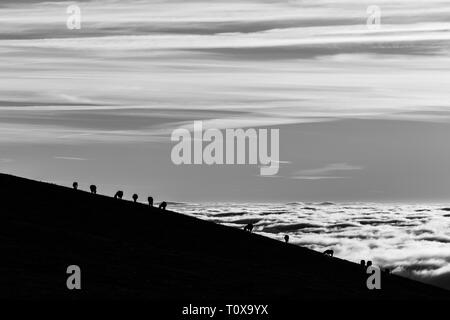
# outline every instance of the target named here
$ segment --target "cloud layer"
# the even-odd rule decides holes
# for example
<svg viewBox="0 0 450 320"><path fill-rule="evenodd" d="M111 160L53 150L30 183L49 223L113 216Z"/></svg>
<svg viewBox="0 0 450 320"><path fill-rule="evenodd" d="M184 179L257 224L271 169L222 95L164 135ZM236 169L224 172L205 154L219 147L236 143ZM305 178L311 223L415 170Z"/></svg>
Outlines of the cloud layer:
<svg viewBox="0 0 450 320"><path fill-rule="evenodd" d="M79 2L82 15L82 30L67 30L66 25L68 2L17 1L4 3L0 8L0 66L2 73L0 84L2 99L0 110L1 116L18 113L36 117L34 113L52 108L55 115L68 109L76 111L82 117L88 116L87 110L103 108L105 120L113 116L116 109L150 110L159 108L170 114L172 109L187 108L201 111L200 118L210 118L214 110L246 112L239 117L244 126L273 124L300 123L346 118L405 119L432 121L448 121L448 115L436 113L448 108L450 72L445 66L449 64L449 9L445 2L434 0L424 6L422 1L378 1L382 13L381 30L367 29L367 8L372 1L254 1L118 1L100 0ZM112 120L108 128L99 128L112 140L128 136ZM238 116L231 115L216 117L215 123L232 123ZM54 126L47 138L58 138L66 128ZM187 120L181 117L175 121L167 121L172 128ZM33 132L39 129L46 130L48 123L36 123ZM0 124L0 133L6 138L12 133ZM154 128L150 125L137 129L146 134ZM22 133L25 140L33 138L25 129ZM140 114L128 115L138 122ZM22 106L33 106L33 113ZM82 119L73 125L84 126ZM102 134L92 136L102 139Z"/></svg>
<svg viewBox="0 0 450 320"><path fill-rule="evenodd" d="M369 203L361 203L337 204L326 202L316 203L264 204L266 205L221 203L197 204L176 204L177 209L197 217L235 227L241 228L248 223L253 223L257 233L282 241L285 234L290 235L290 242L319 251L333 249L337 257L360 263L360 259L369 260L383 268L391 268L394 273L438 285L450 289L450 215L443 205L384 205Z"/></svg>

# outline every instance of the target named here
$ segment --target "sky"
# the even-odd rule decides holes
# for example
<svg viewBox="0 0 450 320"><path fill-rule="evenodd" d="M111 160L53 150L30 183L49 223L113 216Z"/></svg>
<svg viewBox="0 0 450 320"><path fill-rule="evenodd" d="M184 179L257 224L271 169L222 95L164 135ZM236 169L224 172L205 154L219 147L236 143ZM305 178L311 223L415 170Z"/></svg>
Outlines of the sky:
<svg viewBox="0 0 450 320"><path fill-rule="evenodd" d="M119 188L129 195L136 192L144 198L151 194L157 201L223 201L252 202L315 201L440 202L448 200L450 191L450 107L450 2L409 0L373 1L355 0L255 1L188 1L184 0L43 2L32 0L6 1L0 2L0 172L66 185L78 180L81 189L96 183L99 193L114 194ZM259 165L175 165L171 159L171 133L178 128L190 128L195 120L210 128L272 128L280 131L280 170L276 176L261 176ZM81 10L81 30L67 29L67 6L77 4ZM367 27L368 7L375 4L381 11L380 28Z"/></svg>

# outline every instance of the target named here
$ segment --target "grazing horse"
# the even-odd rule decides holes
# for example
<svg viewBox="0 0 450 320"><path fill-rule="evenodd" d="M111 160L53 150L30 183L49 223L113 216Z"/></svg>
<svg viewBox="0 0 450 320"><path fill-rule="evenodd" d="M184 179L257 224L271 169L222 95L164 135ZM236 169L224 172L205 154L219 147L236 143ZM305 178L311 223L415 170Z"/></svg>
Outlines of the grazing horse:
<svg viewBox="0 0 450 320"><path fill-rule="evenodd" d="M97 187L95 185L91 185L90 188L90 190L92 194L96 194L97 192Z"/></svg>
<svg viewBox="0 0 450 320"><path fill-rule="evenodd" d="M159 209L166 210L167 204L164 200L161 204L160 202Z"/></svg>
<svg viewBox="0 0 450 320"><path fill-rule="evenodd" d="M253 229L253 225L254 224L250 223L248 224L244 227L244 231L250 232L251 233Z"/></svg>
<svg viewBox="0 0 450 320"><path fill-rule="evenodd" d="M123 191L119 191L121 190L117 191L115 195L114 196L115 199L122 199L123 197L123 193L124 195Z"/></svg>
<svg viewBox="0 0 450 320"><path fill-rule="evenodd" d="M329 249L330 250L325 250L323 253L323 254L328 256L333 257L334 251Z"/></svg>

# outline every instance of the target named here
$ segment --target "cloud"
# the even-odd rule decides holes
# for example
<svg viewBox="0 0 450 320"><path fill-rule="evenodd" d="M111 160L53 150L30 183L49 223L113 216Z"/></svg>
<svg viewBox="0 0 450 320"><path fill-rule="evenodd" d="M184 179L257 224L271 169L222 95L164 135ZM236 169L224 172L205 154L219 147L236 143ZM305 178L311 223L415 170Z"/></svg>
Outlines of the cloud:
<svg viewBox="0 0 450 320"><path fill-rule="evenodd" d="M297 202L286 204L251 204L219 203L198 205L194 204L185 204L175 209L208 220L213 219L217 222L226 224L239 221L234 220L236 215L241 219L239 228L248 221L253 221L257 233L282 241L284 235L288 234L292 243L310 248L321 252L328 248L333 249L337 257L359 263L360 259L369 260L383 268L390 268L396 274L441 286L450 289L450 248L448 247L450 218L445 216L445 212L441 211L442 205L426 205L353 203L322 205L314 203ZM408 220L416 211L425 209L428 220L424 223L420 218ZM365 220L376 221L372 224L360 223ZM398 222L410 220L410 225L405 225ZM215 208L213 213L208 208Z"/></svg>
<svg viewBox="0 0 450 320"><path fill-rule="evenodd" d="M428 113L448 108L449 91L445 89L450 76L441 66L449 64L448 8L440 1L432 0L425 11L420 1L390 1L382 3L382 28L375 32L366 27L366 9L370 1L298 1L278 2L256 1L203 1L115 1L100 0L82 2L82 30L67 30L65 9L68 3L54 2L36 3L27 1L11 2L1 8L0 43L2 78L0 82L2 98L12 102L7 108L26 112L46 109L72 109L95 110L102 107L130 108L145 110L156 108L178 109L182 106L201 111L200 119L208 118L211 125L219 128L234 126L273 126L291 123L312 123L350 118L428 121L450 121L448 114ZM212 110L238 110L243 112L242 118L224 116L211 119ZM338 83L335 79L336 74L341 75Z"/></svg>
<svg viewBox="0 0 450 320"><path fill-rule="evenodd" d="M350 171L361 170L364 168L360 166L350 165L346 163L333 163L323 167L312 169L299 170L293 174L292 179L309 180L337 179L343 179L350 178L347 176L331 176L326 174L332 173Z"/></svg>
<svg viewBox="0 0 450 320"><path fill-rule="evenodd" d="M323 167L314 169L302 170L298 171L299 174L303 174L307 175L312 174L325 174L330 172L343 171L347 171L360 170L364 168L360 166L358 166L350 165L346 163L333 163Z"/></svg>
<svg viewBox="0 0 450 320"><path fill-rule="evenodd" d="M307 180L321 180L338 179L345 179L350 177L338 176L293 176L295 177L291 177L292 179Z"/></svg>
<svg viewBox="0 0 450 320"><path fill-rule="evenodd" d="M56 156L52 157L55 159L64 160L82 161L86 161L89 159L77 157L58 156Z"/></svg>
<svg viewBox="0 0 450 320"><path fill-rule="evenodd" d="M419 240L430 241L434 241L444 243L450 243L450 237L446 236L426 236L424 237L418 238Z"/></svg>

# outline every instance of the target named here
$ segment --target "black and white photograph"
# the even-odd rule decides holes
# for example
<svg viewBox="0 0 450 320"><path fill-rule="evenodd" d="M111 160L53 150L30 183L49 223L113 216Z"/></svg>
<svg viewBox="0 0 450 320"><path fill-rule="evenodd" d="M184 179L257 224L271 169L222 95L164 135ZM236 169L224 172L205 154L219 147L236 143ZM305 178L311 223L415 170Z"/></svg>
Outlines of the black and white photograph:
<svg viewBox="0 0 450 320"><path fill-rule="evenodd" d="M45 0L0 0L0 301L138 301L168 310L171 319L273 319L286 303L291 310L335 302L342 308L363 304L450 302L450 0Z"/></svg>

